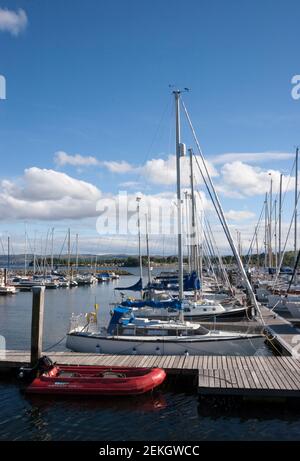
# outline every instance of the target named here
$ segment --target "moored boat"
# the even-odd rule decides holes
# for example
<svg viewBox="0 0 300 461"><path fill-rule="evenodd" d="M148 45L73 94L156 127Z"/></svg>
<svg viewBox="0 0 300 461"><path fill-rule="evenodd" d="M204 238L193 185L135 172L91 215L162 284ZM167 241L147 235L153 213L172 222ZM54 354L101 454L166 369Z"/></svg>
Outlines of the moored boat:
<svg viewBox="0 0 300 461"><path fill-rule="evenodd" d="M145 393L150 391L162 384L166 377L165 370L158 368L133 368L115 367L93 366L54 366L49 370L44 372L38 377L27 387L26 392L32 394L82 395L98 396L105 395L136 395Z"/></svg>
<svg viewBox="0 0 300 461"><path fill-rule="evenodd" d="M88 318L74 315L71 320L71 327L67 336L66 347L76 352L127 355L233 355L249 355L249 346L255 349L261 345L263 335L214 330L208 330L198 323L178 320L170 320L166 321L137 318L131 313L129 318L123 316L129 313L129 308L119 306L114 309L108 328L98 328L95 314Z"/></svg>

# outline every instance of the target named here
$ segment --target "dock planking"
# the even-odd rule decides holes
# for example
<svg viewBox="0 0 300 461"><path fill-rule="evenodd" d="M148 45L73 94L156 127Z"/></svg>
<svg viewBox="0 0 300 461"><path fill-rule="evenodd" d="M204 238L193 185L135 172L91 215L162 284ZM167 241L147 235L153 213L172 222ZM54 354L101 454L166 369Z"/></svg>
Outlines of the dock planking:
<svg viewBox="0 0 300 461"><path fill-rule="evenodd" d="M65 352L52 352L46 354L59 365L94 365L111 367L115 366L134 367L160 367L165 369L169 375L191 374L198 377L198 394L203 395L233 395L263 397L300 397L300 363L296 358L284 356L172 356L156 355L152 356L134 355L112 355ZM17 369L22 366L30 366L30 352L24 351L6 351L4 355L0 360L0 369Z"/></svg>
<svg viewBox="0 0 300 461"><path fill-rule="evenodd" d="M291 324L288 320L273 312L265 306L260 306L261 317L258 315L256 319L259 324L264 327L269 336L268 340L276 350L280 345L280 348L288 354L295 358L299 358L300 348L299 346L300 342L300 330L296 328L296 326Z"/></svg>

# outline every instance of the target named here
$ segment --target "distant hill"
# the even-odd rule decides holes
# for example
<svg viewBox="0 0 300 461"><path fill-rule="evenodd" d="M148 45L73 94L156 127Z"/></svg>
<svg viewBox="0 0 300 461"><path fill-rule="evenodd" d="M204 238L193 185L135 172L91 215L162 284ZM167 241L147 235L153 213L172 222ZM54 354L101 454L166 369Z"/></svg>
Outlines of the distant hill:
<svg viewBox="0 0 300 461"><path fill-rule="evenodd" d="M82 254L78 255L78 260L80 265L87 265L94 264L96 257L99 264L103 264L105 263L114 265L135 266L139 265L138 255L114 254L107 254L97 255L90 253L86 254ZM171 255L167 256L155 255L151 255L151 263L168 264L177 262L177 256ZM23 254L10 255L10 265L16 265L20 266L24 264L25 255ZM287 266L294 267L294 251L289 251L284 254L283 266ZM65 265L68 258L67 253L62 255L54 255L54 265ZM230 264L235 261L232 255L225 255L227 256L222 256L223 262L227 264ZM4 267L7 266L7 255L0 255L0 267ZM250 265L257 265L257 257L255 254L251 256ZM260 267L264 265L265 256L262 252L259 256ZM28 253L27 258L28 265L32 266L33 262L33 255ZM242 255L243 264L247 264L249 260L248 256ZM76 258L73 254L71 257L71 264L75 265ZM36 255L36 258L41 261L45 256ZM147 264L146 256L143 255L143 264ZM51 257L48 254L46 257L49 265ZM273 254L273 260L275 260L275 256Z"/></svg>

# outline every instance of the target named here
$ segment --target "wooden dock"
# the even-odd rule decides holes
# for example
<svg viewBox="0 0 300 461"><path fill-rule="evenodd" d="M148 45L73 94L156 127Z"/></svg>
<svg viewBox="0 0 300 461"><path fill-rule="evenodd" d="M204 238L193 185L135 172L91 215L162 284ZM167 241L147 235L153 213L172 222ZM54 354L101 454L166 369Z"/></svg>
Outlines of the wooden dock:
<svg viewBox="0 0 300 461"><path fill-rule="evenodd" d="M67 352L46 353L51 359L59 365L85 365L139 367L160 367L165 369L168 374L178 375L189 374L195 376L199 395L253 396L258 398L273 397L285 398L290 397L300 398L300 362L292 357L254 356L245 357L231 356L156 356L91 354ZM25 351L6 351L5 357L0 358L0 370L9 368L14 369L30 364L30 353Z"/></svg>
<svg viewBox="0 0 300 461"><path fill-rule="evenodd" d="M260 310L262 315L263 321L258 314L257 318L257 322L264 327L268 335L268 339L275 349L279 352L288 354L295 358L300 359L300 330L296 326L291 324L288 320L273 312L268 308L264 306L260 306Z"/></svg>

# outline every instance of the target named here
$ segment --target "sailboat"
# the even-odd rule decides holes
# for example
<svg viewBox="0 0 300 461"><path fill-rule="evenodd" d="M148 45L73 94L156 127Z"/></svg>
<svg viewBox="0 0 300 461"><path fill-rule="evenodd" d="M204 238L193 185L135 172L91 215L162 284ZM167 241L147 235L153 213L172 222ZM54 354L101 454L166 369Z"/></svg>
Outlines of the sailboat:
<svg viewBox="0 0 300 461"><path fill-rule="evenodd" d="M176 159L177 181L178 243L178 275L179 287L178 302L180 306L180 318L175 320L153 320L137 317L125 306L116 306L107 328L97 328L94 315L92 324L80 315L72 318L70 331L67 335L66 347L77 352L93 352L119 354L132 354L199 355L246 354L250 343L255 349L261 342L262 335L233 332L227 332L216 330L208 330L202 327L200 323L190 322L184 319L184 309L182 308L184 299L183 266L182 236L181 189L180 160L184 149L180 139L180 103L181 91L177 90L173 92L175 98L176 116ZM139 235L139 249L140 247L140 233ZM86 323L83 326L80 320ZM138 205L138 217L139 215L139 203Z"/></svg>
<svg viewBox="0 0 300 461"><path fill-rule="evenodd" d="M15 287L7 284L7 269L0 269L0 295L4 295L2 296L16 294L16 292L17 292Z"/></svg>

